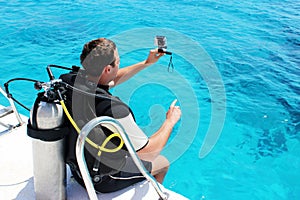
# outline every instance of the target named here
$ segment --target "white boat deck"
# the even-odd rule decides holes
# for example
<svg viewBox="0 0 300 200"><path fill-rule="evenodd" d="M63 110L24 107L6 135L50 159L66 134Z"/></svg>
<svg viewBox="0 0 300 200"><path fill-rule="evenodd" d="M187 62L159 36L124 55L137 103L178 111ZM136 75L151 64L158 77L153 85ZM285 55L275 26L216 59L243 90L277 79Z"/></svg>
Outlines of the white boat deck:
<svg viewBox="0 0 300 200"><path fill-rule="evenodd" d="M28 200L35 199L33 175L33 167L31 138L26 135L26 123L19 127L14 129L8 133L1 132L8 128L3 126L3 123L14 125L18 123L13 113L6 116L1 118L0 119L0 168L1 166L0 175L0 200L7 200L15 199L20 200ZM98 199L109 200L125 200L129 199L136 200L154 200L160 198L152 186L148 181L143 181L120 191L106 194L98 194ZM67 200L80 200L89 199L86 190L82 187L71 177L70 171L67 167ZM166 189L162 185L161 187L164 192L168 192L170 200L184 200L188 199L181 195ZM25 123L28 120L25 116L21 116Z"/></svg>

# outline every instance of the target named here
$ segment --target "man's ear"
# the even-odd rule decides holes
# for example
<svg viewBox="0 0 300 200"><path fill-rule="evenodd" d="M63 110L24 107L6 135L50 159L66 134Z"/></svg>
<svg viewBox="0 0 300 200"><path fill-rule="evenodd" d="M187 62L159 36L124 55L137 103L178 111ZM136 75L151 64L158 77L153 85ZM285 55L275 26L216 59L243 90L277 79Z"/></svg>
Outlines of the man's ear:
<svg viewBox="0 0 300 200"><path fill-rule="evenodd" d="M103 72L105 73L109 73L111 71L111 67L112 66L109 65L105 66Z"/></svg>
<svg viewBox="0 0 300 200"><path fill-rule="evenodd" d="M108 65L105 67L107 72L109 73L111 70L112 66L110 65Z"/></svg>

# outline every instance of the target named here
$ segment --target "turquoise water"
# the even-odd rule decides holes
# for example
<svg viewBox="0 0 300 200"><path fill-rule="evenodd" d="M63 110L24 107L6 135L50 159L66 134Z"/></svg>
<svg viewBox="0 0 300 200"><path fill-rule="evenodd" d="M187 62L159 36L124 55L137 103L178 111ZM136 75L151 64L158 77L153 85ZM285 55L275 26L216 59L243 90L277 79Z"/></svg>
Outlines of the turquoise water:
<svg viewBox="0 0 300 200"><path fill-rule="evenodd" d="M169 57L165 56L154 66L146 70L114 92L130 104L134 111L138 122L147 134L151 135L163 120L168 107L174 98L178 98L183 113L181 121L176 127L164 153L172 161L170 170L164 182L164 186L193 199L300 199L300 132L300 1L284 0L251 0L243 2L237 0L222 2L212 0L196 1L121 1L117 0L112 3L104 1L24 1L0 1L0 60L1 66L0 81L1 85L11 78L26 77L42 80L48 80L45 68L48 64L57 64L65 66L79 65L79 57L82 46L88 40L99 37L115 38L121 54L121 67L146 59L148 49L153 48L153 38L145 38L148 34L173 33L167 35L169 50L175 52L173 56L175 70L172 74L167 71ZM200 150L212 121L214 101L226 106L226 115L221 134L212 150L205 156L200 157ZM20 82L10 86L14 96L30 107L35 95L32 84ZM209 85L216 80L206 80L207 72L210 78L219 73L225 91L226 99L213 98ZM218 71L201 71L206 64L196 65L199 53L194 47L202 47L212 60L211 64ZM180 33L194 42L192 46L187 45L184 37L173 37ZM0 104L7 104L4 98L0 98ZM131 31L140 33L134 38ZM28 115L28 112L20 108L21 113Z"/></svg>

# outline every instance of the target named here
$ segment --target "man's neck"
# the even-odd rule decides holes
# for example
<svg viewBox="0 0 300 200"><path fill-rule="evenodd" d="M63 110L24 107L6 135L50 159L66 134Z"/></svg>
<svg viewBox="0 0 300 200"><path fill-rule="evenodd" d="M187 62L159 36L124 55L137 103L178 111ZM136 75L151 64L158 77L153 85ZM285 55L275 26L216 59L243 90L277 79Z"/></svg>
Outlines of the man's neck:
<svg viewBox="0 0 300 200"><path fill-rule="evenodd" d="M99 84L105 85L106 84L102 84L100 80L100 77L98 76L87 75L87 79L92 82L98 85Z"/></svg>

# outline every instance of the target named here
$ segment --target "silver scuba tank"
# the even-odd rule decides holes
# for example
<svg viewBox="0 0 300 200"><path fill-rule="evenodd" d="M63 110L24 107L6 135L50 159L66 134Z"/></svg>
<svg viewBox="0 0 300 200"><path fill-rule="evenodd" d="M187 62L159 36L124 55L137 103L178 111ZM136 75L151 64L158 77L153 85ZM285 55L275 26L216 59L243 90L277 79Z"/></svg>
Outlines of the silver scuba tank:
<svg viewBox="0 0 300 200"><path fill-rule="evenodd" d="M34 184L36 199L41 200L62 200L66 199L66 166L64 158L64 137L68 131L67 127L63 126L64 122L62 105L54 102L48 102L44 101L40 94L37 99L30 113L30 118L27 129L27 134L34 139L32 139L33 156L34 180Z"/></svg>
<svg viewBox="0 0 300 200"><path fill-rule="evenodd" d="M41 101L39 104L39 108L38 106L36 116L37 123L37 127L44 130L51 129L59 127L63 124L63 110L61 105L56 103L47 102ZM31 110L30 115L31 116L30 119L31 125L32 123L32 111L34 110Z"/></svg>

